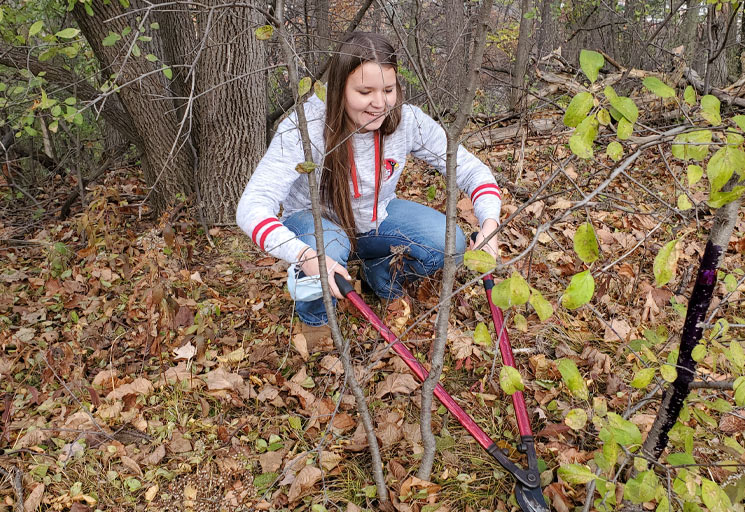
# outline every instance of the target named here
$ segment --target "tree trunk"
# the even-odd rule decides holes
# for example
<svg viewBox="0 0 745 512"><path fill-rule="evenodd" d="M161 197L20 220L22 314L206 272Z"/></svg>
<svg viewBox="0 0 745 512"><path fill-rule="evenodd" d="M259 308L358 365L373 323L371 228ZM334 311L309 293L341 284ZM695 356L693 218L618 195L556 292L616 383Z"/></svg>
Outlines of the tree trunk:
<svg viewBox="0 0 745 512"><path fill-rule="evenodd" d="M513 66L512 75L512 88L510 98L510 107L512 111L518 109L523 98L527 72L531 42L530 37L532 31L533 19L525 18L530 9L530 0L520 0L520 17L518 41L515 61Z"/></svg>
<svg viewBox="0 0 745 512"><path fill-rule="evenodd" d="M199 193L207 223L222 223L233 222L237 203L248 179L264 152L266 107L265 98L265 72L256 71L265 62L264 43L253 36L253 29L264 22L255 10L241 7L222 7L200 17L200 29L204 35L204 45L196 69L199 92L207 93L196 101L196 112L201 133L197 146L199 157L195 179L200 188ZM209 4L220 5L220 0L210 0Z"/></svg>
<svg viewBox="0 0 745 512"><path fill-rule="evenodd" d="M698 26L700 22L699 8L700 0L687 0L687 7L682 19L682 24L679 32L678 45L683 45L685 49L684 52L685 58L689 65L700 73L704 72L702 61L699 51L700 46Z"/></svg>
<svg viewBox="0 0 745 512"><path fill-rule="evenodd" d="M655 421L642 447L644 451L657 461L667 445L669 432L676 422L690 389L690 384L693 380L697 364L692 357L692 352L702 336L703 328L699 325L704 322L710 304L717 279L717 271L727 249L732 233L737 222L740 198L717 210L706 248L701 260L696 282L692 291L682 332L677 365L678 374L676 379L667 389ZM722 190L726 191L734 187L739 178L736 172L729 183Z"/></svg>
<svg viewBox="0 0 745 512"><path fill-rule="evenodd" d="M168 79L159 71L161 63L152 63L144 58L157 46L147 42L137 42L141 54L138 58L129 50L133 40L142 35L159 38L158 32L150 29L151 19L145 19L140 23L117 2L96 2L93 17L86 13L82 3L76 3L73 13L78 25L100 63L104 76L114 76L113 82L120 86L128 84L117 93L135 128L141 138L140 149L143 154L142 163L145 180L151 190L148 197L157 212L165 209L178 194L190 195L193 190L191 177L192 158L177 136L179 119L176 112L163 104L162 98L168 94ZM127 26L133 30L113 46L104 46L103 41L110 32L121 33ZM133 2L132 7L143 7L137 2Z"/></svg>

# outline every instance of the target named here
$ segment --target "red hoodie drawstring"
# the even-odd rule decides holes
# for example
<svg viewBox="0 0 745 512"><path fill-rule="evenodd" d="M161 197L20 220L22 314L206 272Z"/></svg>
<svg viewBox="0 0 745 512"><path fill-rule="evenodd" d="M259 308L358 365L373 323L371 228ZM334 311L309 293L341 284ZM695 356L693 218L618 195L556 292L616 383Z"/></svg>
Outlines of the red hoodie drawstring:
<svg viewBox="0 0 745 512"><path fill-rule="evenodd" d="M374 135L375 159L375 188L372 221L377 221L377 209L379 194L381 169L380 158L380 135L377 130ZM355 160L353 147L350 139L348 146L350 165L350 169L354 192L354 198L362 197L359 191Z"/></svg>

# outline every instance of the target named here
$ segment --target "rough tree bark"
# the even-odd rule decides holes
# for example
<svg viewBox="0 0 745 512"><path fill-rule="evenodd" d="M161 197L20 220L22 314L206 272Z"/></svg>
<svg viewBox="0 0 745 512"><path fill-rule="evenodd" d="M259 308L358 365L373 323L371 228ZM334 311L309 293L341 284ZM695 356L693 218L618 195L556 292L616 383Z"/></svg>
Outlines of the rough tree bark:
<svg viewBox="0 0 745 512"><path fill-rule="evenodd" d="M656 460L660 457L667 444L669 432L677 420L690 389L690 385L694 378L696 363L692 357L692 352L702 336L702 324L710 304L717 279L717 271L722 261L738 218L738 211L741 200L739 199L717 209L704 254L701 259L696 282L692 291L682 332L677 365L677 378L667 389L655 421L643 445L642 449ZM735 173L729 183L724 187L724 191L730 190L740 177Z"/></svg>
<svg viewBox="0 0 745 512"><path fill-rule="evenodd" d="M195 145L198 151L196 183L207 223L227 223L233 221L237 203L248 179L264 152L266 106L265 97L265 72L256 72L256 62L265 62L264 45L254 37L253 28L263 23L260 16L254 9L232 7L216 9L202 15L203 48L196 67L197 89L200 93L212 91L197 99L195 113L199 123L200 137ZM209 0L208 5L214 6L223 3L219 0Z"/></svg>

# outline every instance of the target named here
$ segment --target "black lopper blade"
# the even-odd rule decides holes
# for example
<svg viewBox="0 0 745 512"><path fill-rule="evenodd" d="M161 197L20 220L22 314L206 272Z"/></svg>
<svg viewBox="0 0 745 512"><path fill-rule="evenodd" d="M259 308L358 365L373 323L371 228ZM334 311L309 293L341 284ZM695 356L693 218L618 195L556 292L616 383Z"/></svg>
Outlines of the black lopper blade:
<svg viewBox="0 0 745 512"><path fill-rule="evenodd" d="M549 512L549 509L542 494L541 487L529 488L517 483L515 489L515 497L520 507L523 512Z"/></svg>

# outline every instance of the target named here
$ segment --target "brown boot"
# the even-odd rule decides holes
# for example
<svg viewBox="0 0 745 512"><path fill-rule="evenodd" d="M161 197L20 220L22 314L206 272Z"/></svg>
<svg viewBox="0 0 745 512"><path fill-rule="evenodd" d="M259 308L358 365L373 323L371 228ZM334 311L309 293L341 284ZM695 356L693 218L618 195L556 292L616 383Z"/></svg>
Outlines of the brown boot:
<svg viewBox="0 0 745 512"><path fill-rule="evenodd" d="M316 326L311 326L301 322L301 333L305 336L308 352L311 354L315 352L331 352L334 348L331 336L331 331L328 325Z"/></svg>

